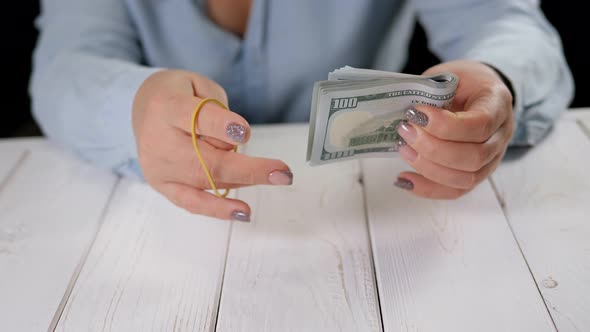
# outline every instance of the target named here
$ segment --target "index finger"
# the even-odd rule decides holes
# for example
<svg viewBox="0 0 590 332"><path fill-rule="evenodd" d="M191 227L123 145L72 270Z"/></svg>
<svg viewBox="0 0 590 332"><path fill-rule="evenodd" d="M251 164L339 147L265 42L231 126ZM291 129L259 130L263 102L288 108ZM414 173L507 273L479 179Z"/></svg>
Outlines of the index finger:
<svg viewBox="0 0 590 332"><path fill-rule="evenodd" d="M421 127L430 134L440 139L452 141L463 142L482 143L489 139L493 133L497 131L511 113L512 106L505 103L499 98L492 96L480 96L472 102L465 105L465 110L460 112L455 112L425 105L419 105L412 109L408 109L405 114L407 120Z"/></svg>
<svg viewBox="0 0 590 332"><path fill-rule="evenodd" d="M210 151L208 165L212 175L215 180L223 183L237 185L262 185L266 184L277 185L291 185L293 182L293 174L288 166L284 162L280 160L249 156L244 154L227 151L217 150Z"/></svg>
<svg viewBox="0 0 590 332"><path fill-rule="evenodd" d="M206 166L218 188L227 188L251 185L290 185L293 181L293 176L288 165L279 160L248 156L237 152L221 150L216 148L205 142L199 146L205 163L204 166L194 153L193 146L188 142L179 142L175 148L175 159L171 162L178 166L173 169L167 169L168 176L172 181L188 184L200 188L210 187L203 168Z"/></svg>

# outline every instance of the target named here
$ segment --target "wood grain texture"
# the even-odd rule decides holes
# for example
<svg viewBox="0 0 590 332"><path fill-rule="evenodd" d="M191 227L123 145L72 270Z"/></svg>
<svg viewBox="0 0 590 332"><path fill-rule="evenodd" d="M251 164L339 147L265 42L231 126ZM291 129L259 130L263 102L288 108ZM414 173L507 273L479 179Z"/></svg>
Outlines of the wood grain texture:
<svg viewBox="0 0 590 332"><path fill-rule="evenodd" d="M67 153L42 141L6 141L0 145L0 157L4 160L13 159L19 154L19 166L10 176L0 193L0 331L44 331L49 328L55 315L60 311L62 301L98 229L101 215L115 182L115 177L79 161Z"/></svg>
<svg viewBox="0 0 590 332"><path fill-rule="evenodd" d="M501 210L489 182L484 182L468 195L453 201L429 200L418 198L392 185L397 172L408 168L400 158L363 160L362 164L365 181L368 213L383 322L385 331L455 332L466 331L532 331L553 331L554 327Z"/></svg>
<svg viewBox="0 0 590 332"><path fill-rule="evenodd" d="M229 222L192 215L175 206L145 184L123 179L117 189L100 231L82 270L55 331L213 331L216 317L230 225Z"/></svg>
<svg viewBox="0 0 590 332"><path fill-rule="evenodd" d="M289 187L260 186L239 190L238 197L250 203L253 211L252 224L235 224L232 232L217 331L380 331L381 327L363 201L362 187L359 181L360 169L357 161L314 167L308 166L305 161L305 151L307 140L307 126L295 125L256 130L247 148L247 154L281 159L289 164L294 174L294 185Z"/></svg>
<svg viewBox="0 0 590 332"><path fill-rule="evenodd" d="M505 211L508 218L559 331L590 331L590 259L590 178L588 174L588 165L590 165L590 141L575 122L563 120L557 123L553 132L541 143L528 151L511 151L511 161L504 162L492 178L505 204Z"/></svg>

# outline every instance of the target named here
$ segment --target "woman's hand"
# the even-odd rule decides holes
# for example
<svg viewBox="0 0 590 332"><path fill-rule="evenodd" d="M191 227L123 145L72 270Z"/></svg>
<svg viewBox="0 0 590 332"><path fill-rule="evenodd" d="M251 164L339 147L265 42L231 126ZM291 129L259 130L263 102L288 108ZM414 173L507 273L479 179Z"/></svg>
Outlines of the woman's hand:
<svg viewBox="0 0 590 332"><path fill-rule="evenodd" d="M455 72L460 78L453 104L452 110L445 110L422 105L406 112L407 122L403 122L398 128L399 133L407 144L400 147L400 154L418 173L404 172L399 175L396 185L423 197L442 199L452 199L457 198L468 192L489 176L498 167L513 133L512 94L497 72L485 64L469 61L456 61L440 64L429 69L423 74L428 75L445 71Z"/></svg>
<svg viewBox="0 0 590 332"><path fill-rule="evenodd" d="M226 93L217 83L197 74L184 71L166 70L154 74L144 81L134 99L132 123L138 150L139 162L146 181L154 188L175 204L193 213L224 219L250 221L250 208L244 201L218 197L205 191L210 185L192 145L191 131L192 115L198 103L205 98L214 98L227 105L228 101ZM204 159L218 188L234 188L242 186L262 184L291 185L293 176L287 165L279 160L256 158L233 152L234 146L248 142L250 132L250 127L246 120L236 113L226 110L214 103L206 103L198 114L197 131L200 136L198 144Z"/></svg>

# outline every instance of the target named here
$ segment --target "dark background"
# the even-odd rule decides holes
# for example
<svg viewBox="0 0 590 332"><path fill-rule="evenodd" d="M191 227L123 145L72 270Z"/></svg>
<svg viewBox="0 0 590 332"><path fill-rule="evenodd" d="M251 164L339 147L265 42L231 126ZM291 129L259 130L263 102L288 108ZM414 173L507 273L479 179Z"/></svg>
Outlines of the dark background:
<svg viewBox="0 0 590 332"><path fill-rule="evenodd" d="M30 104L27 87L30 73L31 55L35 42L37 33L32 23L39 10L38 1L14 1L10 12L15 18L2 20L1 26L4 37L2 56L4 67L2 90L3 108L0 119L0 137L13 137L37 135L41 134L30 114ZM567 4L561 1L543 1L542 9L549 20L561 34L566 56L576 82L576 96L570 107L590 107L590 101L584 98L584 91L588 90L588 79L590 72L590 67L582 57L585 53L581 51L587 30L582 22L588 19L583 17L582 1L578 2L571 1ZM418 25L411 43L409 62L403 72L419 74L432 65L437 63L437 59L426 49L424 32Z"/></svg>

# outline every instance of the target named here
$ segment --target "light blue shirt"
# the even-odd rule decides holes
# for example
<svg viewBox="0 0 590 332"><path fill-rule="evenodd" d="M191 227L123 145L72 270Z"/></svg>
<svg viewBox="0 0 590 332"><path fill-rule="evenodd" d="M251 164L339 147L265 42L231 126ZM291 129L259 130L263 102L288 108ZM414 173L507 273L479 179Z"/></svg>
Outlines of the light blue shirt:
<svg viewBox="0 0 590 332"><path fill-rule="evenodd" d="M540 11L536 0L254 0L244 40L220 28L207 17L206 1L190 0L42 0L41 14L36 22L40 36L34 55L34 67L30 88L34 116L47 136L73 150L83 158L126 175L139 174L136 147L131 125L132 101L139 86L151 74L163 68L185 69L199 73L216 81L227 90L231 110L241 114L252 123L308 121L313 82L326 79L328 72L345 65L393 71L401 71L406 61L409 41L416 16L425 27L431 49L441 60L468 59L482 61L495 67L508 77L514 90L517 128L511 145L533 145L544 136L558 115L568 107L573 94L573 81L563 55L559 36Z"/></svg>

